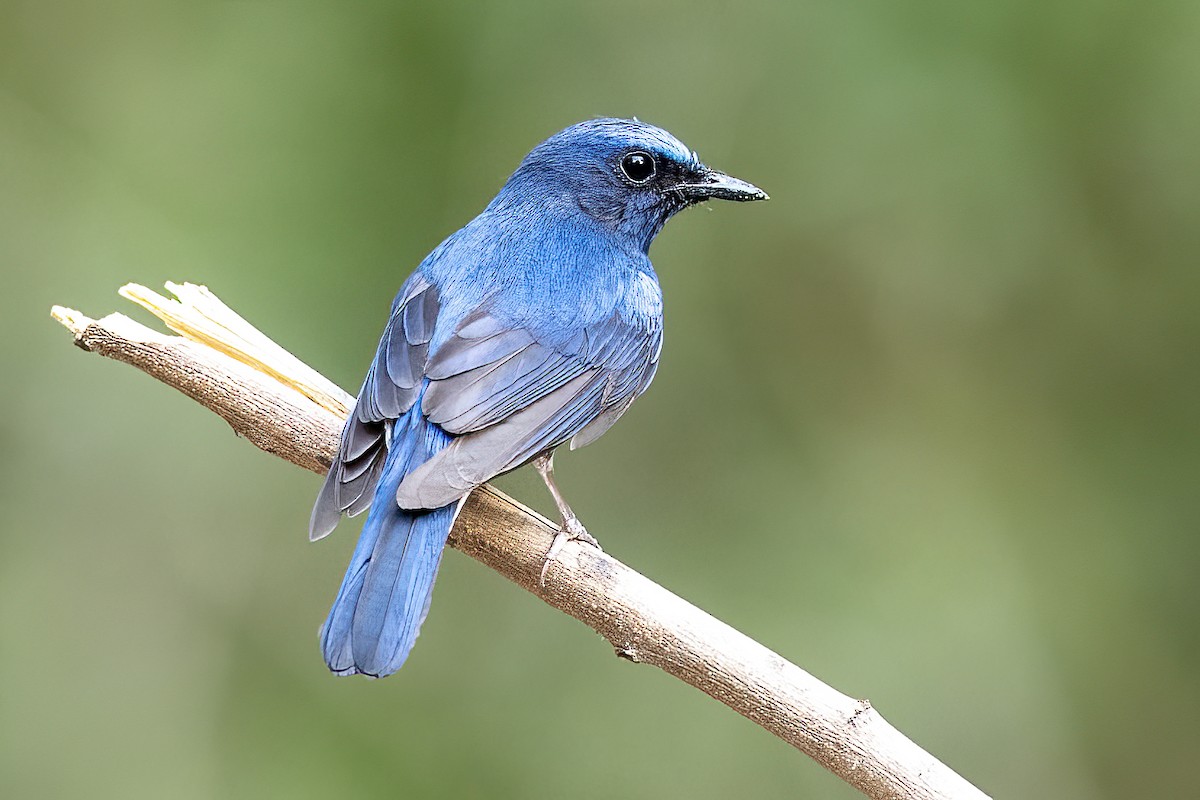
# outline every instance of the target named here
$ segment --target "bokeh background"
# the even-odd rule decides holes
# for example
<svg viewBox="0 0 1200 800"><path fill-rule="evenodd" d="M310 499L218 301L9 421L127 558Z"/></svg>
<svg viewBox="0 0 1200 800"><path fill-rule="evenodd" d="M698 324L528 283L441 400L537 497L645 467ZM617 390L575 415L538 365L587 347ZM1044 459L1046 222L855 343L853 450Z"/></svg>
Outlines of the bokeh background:
<svg viewBox="0 0 1200 800"><path fill-rule="evenodd" d="M394 292L411 268L444 237L480 210L531 145L567 124L596 115L635 115L673 130L711 163L765 187L771 203L691 211L672 222L652 250L667 300L666 351L654 388L600 444L560 460L560 477L581 516L609 551L850 694L869 698L894 724L987 791L1007 798L1194 797L1200 691L1198 346L1200 342L1200 6L1191 0L813 3L438 3L0 4L0 449L0 794L9 797L454 797L458 798L858 796L807 759L708 698L654 670L618 661L600 638L456 552L446 556L432 612L410 664L388 681L336 680L324 671L315 638L355 540L356 523L314 546L304 534L319 479L251 448L208 412L130 368L80 353L48 315L50 304L146 317L114 295L123 282L202 281L280 342L347 388L358 387ZM537 477L515 474L502 487L549 511Z"/></svg>

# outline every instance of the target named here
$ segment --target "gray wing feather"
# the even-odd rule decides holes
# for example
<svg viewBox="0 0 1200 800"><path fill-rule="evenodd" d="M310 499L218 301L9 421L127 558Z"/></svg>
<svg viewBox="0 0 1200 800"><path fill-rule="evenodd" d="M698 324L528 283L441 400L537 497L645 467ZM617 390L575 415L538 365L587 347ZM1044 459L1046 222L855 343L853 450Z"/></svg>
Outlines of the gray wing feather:
<svg viewBox="0 0 1200 800"><path fill-rule="evenodd" d="M506 329L487 314L478 313L464 322L459 331L431 356L426 373L432 380L422 400L422 410L433 421L455 435L469 434L502 421L589 370L602 370L612 381L604 406L621 405L639 384L657 350L661 334L658 326L642 331L615 314L581 331L564 343L539 342L524 329ZM463 330L482 333L486 336L476 339L460 336Z"/></svg>
<svg viewBox="0 0 1200 800"><path fill-rule="evenodd" d="M438 349L436 356L427 366L426 376L432 380L440 380L493 363L535 342L533 338L525 329L511 329L481 338L464 337L457 333Z"/></svg>
<svg viewBox="0 0 1200 800"><path fill-rule="evenodd" d="M570 450L578 449L593 442L609 429L632 404L635 396L631 395L624 403L606 409L570 438Z"/></svg>
<svg viewBox="0 0 1200 800"><path fill-rule="evenodd" d="M436 508L449 504L496 475L518 466L544 450L549 443L565 441L570 436L563 433L578 424L578 418L597 412L604 385L597 370L591 370L574 378L530 405L511 415L502 423L456 438L451 444L405 478L398 489L397 501L402 508Z"/></svg>
<svg viewBox="0 0 1200 800"><path fill-rule="evenodd" d="M416 273L401 291L384 332L374 361L369 369L357 402L344 427L338 452L315 503L310 521L310 539L321 539L334 529L343 513L354 516L369 507L386 458L386 425L409 410L416 401L439 304L437 288Z"/></svg>
<svg viewBox="0 0 1200 800"><path fill-rule="evenodd" d="M410 410L425 385L421 411L457 439L402 480L396 499L402 508L436 508L449 504L486 481L570 440L573 448L586 445L607 431L646 387L657 366L661 343L661 318L653 315L634 323L616 313L567 337L544 341L525 328L510 326L483 307L468 315L435 351L429 352L439 308L437 290L417 274L401 293L356 407L344 431L339 455L314 508L310 533L316 539L332 530L341 513L357 513L369 506L386 455L385 424Z"/></svg>
<svg viewBox="0 0 1200 800"><path fill-rule="evenodd" d="M525 345L494 363L431 383L422 402L427 415L458 435L454 442L404 479L397 492L397 501L402 508L437 508L455 500L496 475L515 468L542 452L571 440L574 447L584 446L599 437L625 412L653 375L660 347L662 329L639 330L616 316L587 331L585 353L569 354L539 344Z"/></svg>
<svg viewBox="0 0 1200 800"><path fill-rule="evenodd" d="M592 443L607 431L628 409L636 398L648 387L657 370L662 343L662 332L659 326L650 331L647 340L639 347L627 349L626 356L632 358L631 366L617 373L611 386L611 396L625 399L614 403L606 403L604 411L571 438L570 449L575 450Z"/></svg>
<svg viewBox="0 0 1200 800"><path fill-rule="evenodd" d="M562 354L537 344L531 344L492 363L431 383L422 402L425 413L449 432L462 435L495 424L587 370L587 365L577 357Z"/></svg>

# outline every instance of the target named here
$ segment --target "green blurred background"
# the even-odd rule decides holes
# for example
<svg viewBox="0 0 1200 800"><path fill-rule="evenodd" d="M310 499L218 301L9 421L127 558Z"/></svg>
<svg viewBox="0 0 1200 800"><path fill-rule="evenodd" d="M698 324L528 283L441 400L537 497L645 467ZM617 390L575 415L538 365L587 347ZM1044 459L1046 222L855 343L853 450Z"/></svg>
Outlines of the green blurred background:
<svg viewBox="0 0 1200 800"><path fill-rule="evenodd" d="M0 4L0 267L3 271L0 404L0 794L9 797L599 797L858 796L810 761L720 705L657 671L619 661L600 638L456 552L446 557L431 616L410 664L388 681L336 680L325 672L314 635L344 571L357 525L313 546L304 534L319 479L247 446L213 415L134 370L79 352L47 313L55 302L98 316L119 309L147 319L114 294L123 282L203 281L267 333L347 388L358 387L395 289L432 246L479 211L527 150L548 134L591 115L635 115L673 130L710 163L765 187L770 204L691 211L670 224L652 252L667 298L666 352L654 388L600 444L560 460L560 477L581 516L610 552L853 696L868 697L895 725L985 789L1005 798L1194 797L1200 696L1198 349L1200 342L1200 6L1191 0L972 3L819 1L798 3L437 4L422 8L330 3ZM500 485L545 510L549 504L535 476L514 474Z"/></svg>

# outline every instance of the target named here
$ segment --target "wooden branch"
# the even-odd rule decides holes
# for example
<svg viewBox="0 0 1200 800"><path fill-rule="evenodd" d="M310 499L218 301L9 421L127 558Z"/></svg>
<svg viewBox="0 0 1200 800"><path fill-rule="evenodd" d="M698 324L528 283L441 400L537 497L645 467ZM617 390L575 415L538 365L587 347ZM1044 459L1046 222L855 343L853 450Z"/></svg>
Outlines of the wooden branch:
<svg viewBox="0 0 1200 800"><path fill-rule="evenodd" d="M572 542L549 571L544 589L537 578L557 526L491 487L485 486L471 494L452 532L449 544L600 633L623 659L653 665L708 694L800 750L870 798L986 798L984 794L900 733L874 710L869 702L845 696L766 648L598 550ZM121 292L160 316L182 336L162 335L117 313L95 321L76 311L55 306L52 315L72 331L79 347L135 366L213 410L254 445L312 471L324 474L336 450L341 427L354 399L270 341L201 286L167 284L180 301L169 300L139 286L126 286Z"/></svg>

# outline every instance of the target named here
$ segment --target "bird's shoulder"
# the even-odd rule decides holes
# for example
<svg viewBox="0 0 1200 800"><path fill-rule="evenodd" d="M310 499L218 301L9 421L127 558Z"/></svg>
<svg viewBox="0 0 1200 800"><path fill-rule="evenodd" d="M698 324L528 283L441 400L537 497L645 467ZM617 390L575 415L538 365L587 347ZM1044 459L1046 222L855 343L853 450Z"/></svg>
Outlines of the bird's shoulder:
<svg viewBox="0 0 1200 800"><path fill-rule="evenodd" d="M631 336L661 328L662 297L657 278L646 254L634 249L586 219L574 218L549 220L486 212L445 240L421 264L411 280L430 285L439 297L439 312L430 347L431 355L464 326L479 327L478 318L485 316L495 320L497 328L524 330L546 345L569 349L580 331L599 326L628 328ZM393 312L413 293L408 283L399 293Z"/></svg>

